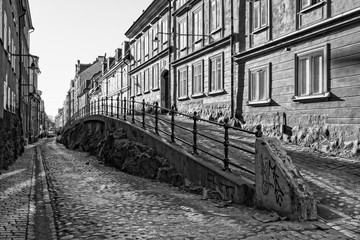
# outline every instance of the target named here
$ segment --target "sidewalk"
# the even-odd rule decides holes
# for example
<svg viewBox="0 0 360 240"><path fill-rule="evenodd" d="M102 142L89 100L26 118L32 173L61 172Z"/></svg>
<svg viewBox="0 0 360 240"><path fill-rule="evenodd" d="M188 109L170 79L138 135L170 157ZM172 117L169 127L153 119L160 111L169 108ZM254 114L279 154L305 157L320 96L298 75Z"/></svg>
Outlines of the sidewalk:
<svg viewBox="0 0 360 240"><path fill-rule="evenodd" d="M35 145L29 145L25 147L25 152L16 160L14 164L10 166L8 170L1 170L0 179L0 239L28 239L29 226L31 220L30 213L34 211L34 206L31 202L31 193L34 182L33 176L34 176L34 153Z"/></svg>

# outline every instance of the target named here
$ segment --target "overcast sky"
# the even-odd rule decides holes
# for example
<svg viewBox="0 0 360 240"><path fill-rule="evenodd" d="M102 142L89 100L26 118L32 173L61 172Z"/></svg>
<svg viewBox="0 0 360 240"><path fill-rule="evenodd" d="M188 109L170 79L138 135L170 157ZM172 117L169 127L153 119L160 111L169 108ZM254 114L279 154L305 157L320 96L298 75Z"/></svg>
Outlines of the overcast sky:
<svg viewBox="0 0 360 240"><path fill-rule="evenodd" d="M43 92L42 97L45 102L45 109L47 114L54 117L62 106L70 86L70 80L74 78L75 74L75 65L79 59L81 63L92 63L97 57L102 55L113 56L116 48L121 47L121 43L126 39L124 35L132 24L150 4L153 0L29 0L32 19L35 30L30 36L30 53L41 57L39 62L41 71L39 78L39 89Z"/></svg>

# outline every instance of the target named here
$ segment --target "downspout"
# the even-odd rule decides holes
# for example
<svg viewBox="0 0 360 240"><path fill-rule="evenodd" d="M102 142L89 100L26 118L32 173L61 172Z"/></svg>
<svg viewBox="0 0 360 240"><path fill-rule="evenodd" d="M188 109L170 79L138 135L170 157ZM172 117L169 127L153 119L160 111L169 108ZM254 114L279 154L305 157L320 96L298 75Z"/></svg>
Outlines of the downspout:
<svg viewBox="0 0 360 240"><path fill-rule="evenodd" d="M234 22L233 24L234 18L233 14L234 16L233 10L234 12L233 4L233 0L230 1L231 5L230 4L231 12L231 34L230 39L231 57L231 80L231 91L230 89L231 99L231 118L234 118L234 79L234 64L233 60L234 50L233 42L234 32Z"/></svg>
<svg viewBox="0 0 360 240"><path fill-rule="evenodd" d="M171 69L171 58L172 44L171 39L172 41L172 33L171 28L172 24L171 19L171 0L168 0L168 28L167 32L170 33L169 41L168 46L168 81L169 81L168 85L168 89L165 90L170 94L171 92ZM173 88L173 104L171 104L176 106L176 82L175 73L174 71ZM166 102L169 102L169 98L171 101L171 96L169 96L167 96ZM168 107L170 106L166 106L164 107Z"/></svg>

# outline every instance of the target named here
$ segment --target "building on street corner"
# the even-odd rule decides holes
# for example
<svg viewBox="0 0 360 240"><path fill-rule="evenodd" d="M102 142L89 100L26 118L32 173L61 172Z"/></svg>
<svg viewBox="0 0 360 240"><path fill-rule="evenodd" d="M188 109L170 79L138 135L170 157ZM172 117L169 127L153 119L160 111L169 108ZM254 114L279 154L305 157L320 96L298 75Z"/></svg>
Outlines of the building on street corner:
<svg viewBox="0 0 360 240"><path fill-rule="evenodd" d="M23 151L23 145L36 140L39 134L39 105L41 100L40 93L37 88L37 75L40 74L38 64L39 58L29 53L30 48L29 44L30 34L34 29L32 23L30 10L28 0L21 1L0 1L0 77L1 81L0 86L0 168L5 168L15 160Z"/></svg>

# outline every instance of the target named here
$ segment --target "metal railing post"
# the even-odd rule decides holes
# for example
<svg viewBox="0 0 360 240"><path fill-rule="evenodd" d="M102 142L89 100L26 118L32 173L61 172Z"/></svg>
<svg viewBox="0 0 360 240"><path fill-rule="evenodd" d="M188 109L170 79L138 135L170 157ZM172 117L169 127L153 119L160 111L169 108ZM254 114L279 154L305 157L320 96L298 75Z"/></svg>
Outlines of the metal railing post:
<svg viewBox="0 0 360 240"><path fill-rule="evenodd" d="M158 134L158 102L155 102L155 133Z"/></svg>
<svg viewBox="0 0 360 240"><path fill-rule="evenodd" d="M102 104L101 115L104 115L104 96L102 99Z"/></svg>
<svg viewBox="0 0 360 240"><path fill-rule="evenodd" d="M194 154L198 154L197 149L197 112L195 111L193 115L193 122L194 120L193 125L193 152Z"/></svg>
<svg viewBox="0 0 360 240"><path fill-rule="evenodd" d="M229 127L228 121L230 121L226 118L225 117L224 130L224 162L224 166L223 171L231 171L229 167L229 157L228 159L229 151L229 135L228 131Z"/></svg>
<svg viewBox="0 0 360 240"><path fill-rule="evenodd" d="M124 97L124 110L123 115L125 122L126 120L127 108L126 97Z"/></svg>
<svg viewBox="0 0 360 240"><path fill-rule="evenodd" d="M262 127L261 125L257 125L256 129L258 130L255 132L255 136L258 138L262 137L263 136Z"/></svg>
<svg viewBox="0 0 360 240"><path fill-rule="evenodd" d="M175 113L174 106L172 106L171 109L170 113L171 115L171 142L175 142L175 118L174 120Z"/></svg>
<svg viewBox="0 0 360 240"><path fill-rule="evenodd" d="M132 123L135 123L135 99L133 96L132 103Z"/></svg>
<svg viewBox="0 0 360 240"><path fill-rule="evenodd" d="M108 97L106 96L105 100L105 104L106 114L105 112L106 116L107 116L109 112L108 109Z"/></svg>
<svg viewBox="0 0 360 240"><path fill-rule="evenodd" d="M119 119L119 113L120 105L119 107L120 103L119 101L120 95L121 94L118 94L117 99L117 119Z"/></svg>
<svg viewBox="0 0 360 240"><path fill-rule="evenodd" d="M145 99L143 99L142 102L142 127L145 128Z"/></svg>
<svg viewBox="0 0 360 240"><path fill-rule="evenodd" d="M98 104L97 104L98 106L97 111L98 116L100 112L100 98L98 98Z"/></svg>
<svg viewBox="0 0 360 240"><path fill-rule="evenodd" d="M111 114L110 112L112 118L113 116L113 96L111 96L111 100L109 101L111 101L110 106L111 104Z"/></svg>

